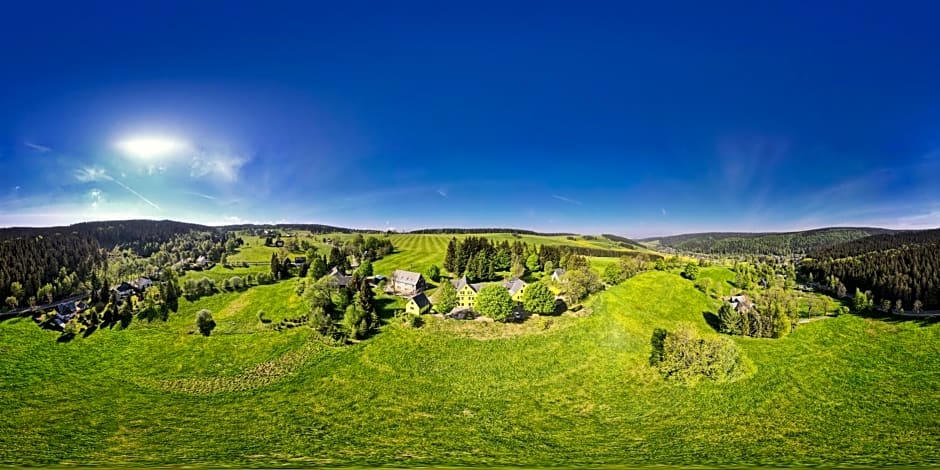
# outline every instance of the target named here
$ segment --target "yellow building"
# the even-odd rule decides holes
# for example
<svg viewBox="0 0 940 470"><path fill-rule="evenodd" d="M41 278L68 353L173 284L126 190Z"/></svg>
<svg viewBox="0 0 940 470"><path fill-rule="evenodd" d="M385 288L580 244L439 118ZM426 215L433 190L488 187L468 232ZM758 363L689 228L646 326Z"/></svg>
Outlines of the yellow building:
<svg viewBox="0 0 940 470"><path fill-rule="evenodd" d="M428 298L423 292L410 298L406 305L405 309L407 313L419 315L426 313L430 310L431 304Z"/></svg>
<svg viewBox="0 0 940 470"><path fill-rule="evenodd" d="M454 286L457 293L457 306L460 308L466 308L470 309L474 308L475 299L478 293L486 284L484 283L468 283L465 276L457 280L451 281ZM504 282L501 285L508 290L513 300L521 303L527 283L518 278L514 278Z"/></svg>

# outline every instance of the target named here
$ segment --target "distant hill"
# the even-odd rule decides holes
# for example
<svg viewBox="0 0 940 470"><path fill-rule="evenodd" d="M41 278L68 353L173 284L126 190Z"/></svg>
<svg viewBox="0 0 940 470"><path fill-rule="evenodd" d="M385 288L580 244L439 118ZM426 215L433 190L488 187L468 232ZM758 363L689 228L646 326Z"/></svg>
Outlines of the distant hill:
<svg viewBox="0 0 940 470"><path fill-rule="evenodd" d="M793 232L765 233L748 233L720 232L685 234L672 236L648 238L640 241L648 244L671 248L683 252L723 255L733 255L756 254L785 256L792 255L801 255L814 250L860 239L874 235L889 234L897 231L879 228L835 227Z"/></svg>
<svg viewBox="0 0 940 470"><path fill-rule="evenodd" d="M838 277L851 294L857 288L863 291L870 290L878 303L887 300L893 303L900 299L905 309L912 310L915 301L920 301L924 309L940 309L940 229L933 230L904 232L881 234L816 249L808 253L809 258L802 263L801 269L806 273L812 273L815 278L822 281L832 276Z"/></svg>
<svg viewBox="0 0 940 470"><path fill-rule="evenodd" d="M205 232L214 232L218 230L213 227L169 220L123 220L119 221L100 221L79 223L67 226L51 227L17 227L0 229L0 240L6 240L27 237L73 234L87 236L95 239L103 248L110 249L119 245L131 248L142 247L146 245L162 243L168 241L177 235L194 231Z"/></svg>
<svg viewBox="0 0 940 470"><path fill-rule="evenodd" d="M529 230L506 228L429 228L409 231L408 233L415 234L476 234L499 233L505 233L525 235L556 236L575 236L578 234L565 232L553 233L546 233Z"/></svg>
<svg viewBox="0 0 940 470"><path fill-rule="evenodd" d="M320 234L331 233L381 233L381 231L372 229L358 229L318 224L239 224L237 225L229 225L217 227L221 229L231 231L261 229L294 230L307 231Z"/></svg>
<svg viewBox="0 0 940 470"><path fill-rule="evenodd" d="M634 249L644 249L645 247L640 243L631 239L624 237L612 234L602 234L601 236L619 244L621 246L625 248Z"/></svg>

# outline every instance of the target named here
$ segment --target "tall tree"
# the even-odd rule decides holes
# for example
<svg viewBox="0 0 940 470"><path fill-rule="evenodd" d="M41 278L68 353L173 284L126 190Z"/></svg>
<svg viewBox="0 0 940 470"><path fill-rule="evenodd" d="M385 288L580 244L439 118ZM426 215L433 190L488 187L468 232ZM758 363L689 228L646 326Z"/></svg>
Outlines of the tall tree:
<svg viewBox="0 0 940 470"><path fill-rule="evenodd" d="M452 311L457 306L457 293L452 283L444 279L435 295L434 309L439 313L446 314Z"/></svg>
<svg viewBox="0 0 940 470"><path fill-rule="evenodd" d="M278 278L280 271L280 263L276 253L272 253L270 263L270 270L271 274L274 278Z"/></svg>

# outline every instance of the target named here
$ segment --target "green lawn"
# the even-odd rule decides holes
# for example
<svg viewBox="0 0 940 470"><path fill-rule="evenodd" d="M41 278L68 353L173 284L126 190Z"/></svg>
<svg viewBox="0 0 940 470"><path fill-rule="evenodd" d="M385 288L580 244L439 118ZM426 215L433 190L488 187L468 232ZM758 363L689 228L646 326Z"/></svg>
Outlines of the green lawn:
<svg viewBox="0 0 940 470"><path fill-rule="evenodd" d="M736 382L685 387L665 382L647 366L651 330L685 321L712 335L702 315L717 305L674 273L648 272L599 294L585 304L586 316L544 318L522 325L464 323L434 319L418 330L389 324L377 336L351 347L331 348L314 341L308 328L274 332L262 327L254 315L263 308L276 320L303 312L291 281L185 302L167 323L134 321L126 330L105 330L63 344L24 318L0 323L0 464L36 464L304 466L311 465L412 465L757 464L940 464L940 324L897 323L847 316L806 324L781 340L734 338L755 367L754 373ZM211 308L219 325L210 338L189 334L196 309ZM727 278L728 274L709 267L705 275Z"/></svg>

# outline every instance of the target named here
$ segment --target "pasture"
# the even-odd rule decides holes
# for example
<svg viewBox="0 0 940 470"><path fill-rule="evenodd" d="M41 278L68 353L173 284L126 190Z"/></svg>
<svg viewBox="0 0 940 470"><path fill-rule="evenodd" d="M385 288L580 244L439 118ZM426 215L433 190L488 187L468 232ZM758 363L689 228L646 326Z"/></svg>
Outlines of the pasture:
<svg viewBox="0 0 940 470"><path fill-rule="evenodd" d="M251 466L438 465L739 464L940 464L940 325L843 316L801 326L784 340L734 338L755 368L750 375L735 382L687 387L666 382L647 366L652 329L687 322L712 335L703 313L715 311L717 304L675 273L648 271L590 298L580 316L544 317L524 325L481 324L428 318L424 328L407 328L392 320L373 338L347 347L328 347L315 340L307 327L275 332L261 325L255 315L262 308L275 320L303 312L290 281L188 301L164 323L135 321L125 330L106 330L62 344L24 318L0 323L0 399L5 403L0 428L0 462L11 464L185 465L189 464ZM219 325L210 338L191 333L194 313L201 308L211 308ZM398 257L432 250L433 242L425 250L404 240ZM726 282L731 272L711 267L705 274ZM415 256L413 267L430 261Z"/></svg>

